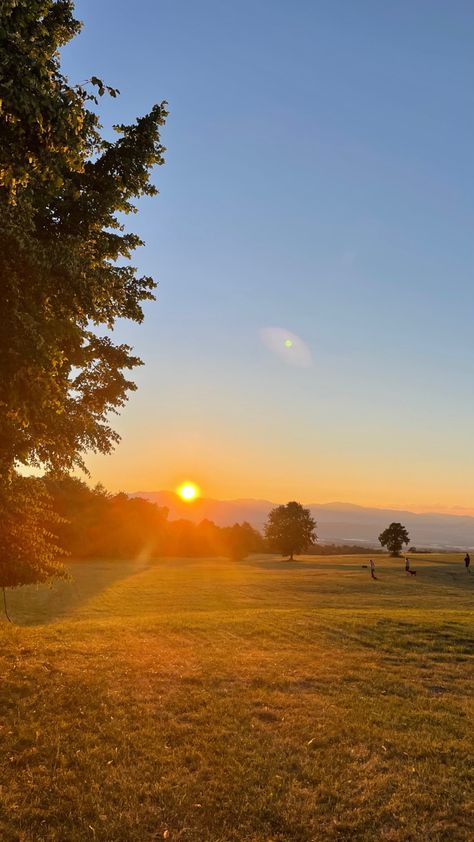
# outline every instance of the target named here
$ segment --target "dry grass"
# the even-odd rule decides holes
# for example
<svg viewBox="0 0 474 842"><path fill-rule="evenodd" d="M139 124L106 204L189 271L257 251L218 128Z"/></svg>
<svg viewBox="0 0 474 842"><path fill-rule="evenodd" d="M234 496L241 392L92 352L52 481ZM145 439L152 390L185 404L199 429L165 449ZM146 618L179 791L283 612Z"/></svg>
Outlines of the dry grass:
<svg viewBox="0 0 474 842"><path fill-rule="evenodd" d="M472 670L474 657L473 619L474 577L466 576L459 557L417 558L418 577L407 579L399 562L376 560L381 581L371 582L362 557L311 558L292 564L268 557L237 564L222 560L165 560L157 564L101 563L73 565L74 582L49 590L17 592L11 600L11 612L23 625L12 628L0 623L2 689L0 695L0 839L4 842L80 842L144 842L165 838L193 842L308 842L312 840L471 841L474 823Z"/></svg>

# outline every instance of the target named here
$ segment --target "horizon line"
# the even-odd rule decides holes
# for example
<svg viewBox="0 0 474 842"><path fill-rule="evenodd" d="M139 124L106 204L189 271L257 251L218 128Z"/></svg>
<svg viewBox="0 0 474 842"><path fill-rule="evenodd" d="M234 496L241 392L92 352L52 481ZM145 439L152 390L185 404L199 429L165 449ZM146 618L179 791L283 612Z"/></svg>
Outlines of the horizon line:
<svg viewBox="0 0 474 842"><path fill-rule="evenodd" d="M413 504L386 504L382 505L353 503L349 501L331 499L326 502L314 501L302 504L306 507L319 506L329 507L334 506L346 506L350 508L365 509L373 509L381 511L396 511L402 513L421 515L446 515L456 517L474 517L474 508L459 506L450 507L441 505L437 506L426 504L426 506ZM199 501L206 502L231 503L247 502L254 503L266 503L274 506L286 504L281 502L270 500L264 497L236 497L230 498L210 497L202 495L190 502L182 501L176 491L169 489L161 489L157 490L139 490L132 492L125 492L128 496L145 495L168 494L174 497L185 506L190 507L195 506Z"/></svg>

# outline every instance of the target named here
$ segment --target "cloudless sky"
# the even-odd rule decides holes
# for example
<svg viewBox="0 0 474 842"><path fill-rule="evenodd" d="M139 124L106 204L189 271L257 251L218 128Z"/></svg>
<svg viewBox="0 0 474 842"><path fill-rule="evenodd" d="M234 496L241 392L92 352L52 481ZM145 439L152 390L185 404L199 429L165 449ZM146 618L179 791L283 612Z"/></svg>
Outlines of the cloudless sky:
<svg viewBox="0 0 474 842"><path fill-rule="evenodd" d="M139 387L115 424L123 440L113 455L88 457L92 476L114 490L153 490L175 487L183 478L197 481L207 497L264 497L280 503L295 498L307 503L344 500L362 504L444 508L474 506L474 291L473 279L474 167L474 4L468 0L400 0L395 4L374 0L134 0L78 0L75 14L85 23L81 34L63 52L63 69L74 83L96 75L122 91L118 100L103 98L99 104L106 133L114 122L129 122L166 98L171 112L163 133L167 163L153 174L161 196L139 202L139 213L126 221L147 243L134 258L138 268L159 280L158 301L147 306L144 325L119 324L115 338L131 343L146 364L135 376ZM313 358L311 367L299 367L264 344L259 331L269 327L281 327L304 340Z"/></svg>

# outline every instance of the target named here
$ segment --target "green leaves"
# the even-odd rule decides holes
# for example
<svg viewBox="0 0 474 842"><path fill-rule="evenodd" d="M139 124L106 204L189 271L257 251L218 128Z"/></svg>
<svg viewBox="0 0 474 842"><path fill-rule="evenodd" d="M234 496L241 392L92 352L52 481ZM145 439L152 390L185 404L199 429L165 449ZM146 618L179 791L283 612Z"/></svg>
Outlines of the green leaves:
<svg viewBox="0 0 474 842"><path fill-rule="evenodd" d="M114 144L101 138L99 116L86 105L99 100L82 85L71 85L61 72L59 49L80 31L71 0L5 0L0 5L0 299L2 318L0 341L0 586L15 586L64 574L57 562L59 551L50 528L52 515L44 485L15 475L15 467L20 464L64 471L83 464L83 455L88 449L108 453L119 439L107 418L123 405L135 384L123 373L142 363L127 345L114 345L108 333L120 317L138 322L143 319L142 302L153 298L155 283L150 277L140 277L129 261L134 250L143 243L137 235L125 231L117 215L135 210L134 199L158 192L150 180L151 169L165 160L159 132L167 116L166 104L157 105L133 124L116 127L120 135ZM120 93L93 75L89 81L100 97Z"/></svg>
<svg viewBox="0 0 474 842"><path fill-rule="evenodd" d="M67 574L60 560L67 554L56 544L55 531L63 521L54 511L51 498L42 480L16 476L10 481L0 481L0 519L2 526L0 533L0 587L16 587L27 584L42 583L53 577L67 578Z"/></svg>
<svg viewBox="0 0 474 842"><path fill-rule="evenodd" d="M398 556L402 548L403 544L409 544L409 535L405 527L401 523L393 522L379 535L379 541L382 547L386 547L392 556Z"/></svg>
<svg viewBox="0 0 474 842"><path fill-rule="evenodd" d="M123 374L141 363L128 346L114 346L109 333L118 318L142 322L142 302L152 299L156 282L148 276L140 277L129 262L135 249L144 244L136 234L124 230L119 215L135 211L135 198L158 192L150 180L151 169L165 161L159 132L167 117L166 103L158 104L130 125L115 126L119 136L114 143L101 138L98 115L87 107L89 100L98 100L82 85L72 86L60 71L59 48L80 31L69 0L12 0L0 6L0 259L2 327L0 334L0 474L10 474L14 463L66 469L81 464L85 450L111 451L118 438L107 421L109 413L122 407L134 383ZM88 80L99 95L117 96L118 92L95 75Z"/></svg>
<svg viewBox="0 0 474 842"><path fill-rule="evenodd" d="M97 87L98 89L99 96L103 96L106 92L114 98L121 93L118 89L109 86L105 84L102 80L95 76L92 76L90 80L89 80L92 85ZM97 104L97 100L95 97L94 100Z"/></svg>
<svg viewBox="0 0 474 842"><path fill-rule="evenodd" d="M312 517L309 510L296 501L292 501L284 505L277 506L270 511L265 528L265 536L271 548L283 554L288 554L292 558L294 553L302 552L317 540L316 529L316 523Z"/></svg>

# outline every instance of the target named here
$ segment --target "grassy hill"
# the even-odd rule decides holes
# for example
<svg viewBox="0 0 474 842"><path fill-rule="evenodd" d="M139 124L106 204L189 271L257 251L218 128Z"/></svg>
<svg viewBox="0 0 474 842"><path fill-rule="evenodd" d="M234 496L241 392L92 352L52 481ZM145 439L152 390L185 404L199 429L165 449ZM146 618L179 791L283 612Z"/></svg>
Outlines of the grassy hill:
<svg viewBox="0 0 474 842"><path fill-rule="evenodd" d="M0 839L4 842L83 842L145 842L162 839L202 842L306 842L313 840L447 840L471 840L474 823L474 706L472 702L474 651L474 576L466 576L460 556L416 556L417 578L406 578L401 561L376 558L379 581L372 582L363 557L306 558L292 564L268 556L237 564L225 560L170 559L159 561L72 563L73 581L48 589L23 589L10 596L10 612L20 626L0 622L0 740Z"/></svg>

